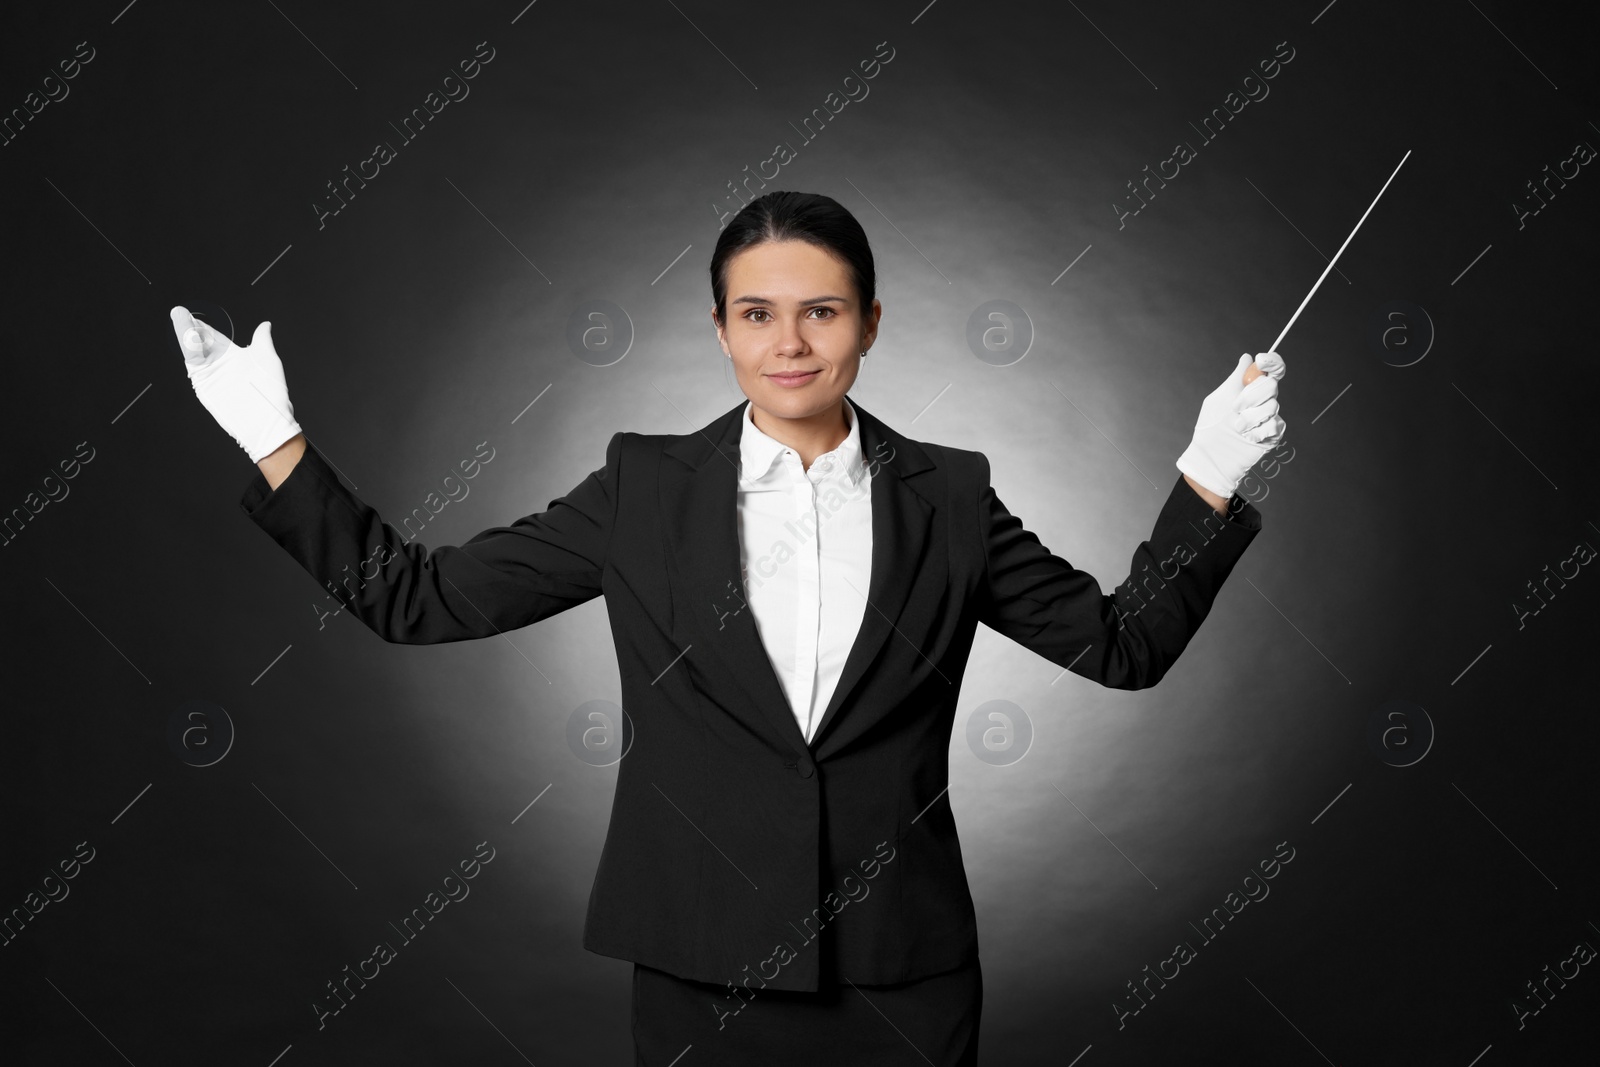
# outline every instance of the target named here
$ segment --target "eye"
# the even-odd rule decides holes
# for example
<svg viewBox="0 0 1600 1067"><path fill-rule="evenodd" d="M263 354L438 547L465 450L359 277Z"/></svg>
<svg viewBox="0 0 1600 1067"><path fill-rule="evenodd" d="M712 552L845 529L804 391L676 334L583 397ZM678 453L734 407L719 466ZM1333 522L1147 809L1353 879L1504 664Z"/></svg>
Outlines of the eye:
<svg viewBox="0 0 1600 1067"><path fill-rule="evenodd" d="M751 315L758 314L769 314L766 309L757 307L753 309L744 316L748 321Z"/></svg>
<svg viewBox="0 0 1600 1067"><path fill-rule="evenodd" d="M814 311L824 311L828 313L828 317L835 317L836 313L833 308L824 305L820 305L812 309Z"/></svg>

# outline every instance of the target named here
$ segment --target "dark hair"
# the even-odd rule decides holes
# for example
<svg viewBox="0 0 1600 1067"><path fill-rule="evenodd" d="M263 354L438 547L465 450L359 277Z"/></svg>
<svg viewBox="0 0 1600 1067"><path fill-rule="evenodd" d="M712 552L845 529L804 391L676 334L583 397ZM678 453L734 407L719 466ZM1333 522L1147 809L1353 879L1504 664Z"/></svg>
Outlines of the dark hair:
<svg viewBox="0 0 1600 1067"><path fill-rule="evenodd" d="M794 240L807 242L841 259L851 274L863 318L868 314L875 295L875 267L867 236L855 217L839 203L826 195L788 191L774 191L765 193L742 208L721 231L710 262L711 283L719 322L726 322L727 265L735 255L751 247L771 241Z"/></svg>

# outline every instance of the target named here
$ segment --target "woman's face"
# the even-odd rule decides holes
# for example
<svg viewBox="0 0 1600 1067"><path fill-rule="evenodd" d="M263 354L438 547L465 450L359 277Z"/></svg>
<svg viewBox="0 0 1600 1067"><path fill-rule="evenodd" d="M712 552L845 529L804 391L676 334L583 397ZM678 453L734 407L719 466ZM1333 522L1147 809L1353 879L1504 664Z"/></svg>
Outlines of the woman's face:
<svg viewBox="0 0 1600 1067"><path fill-rule="evenodd" d="M856 380L861 355L874 341L882 305L876 300L864 315L847 267L832 255L810 243L772 240L746 249L728 261L726 296L727 320L717 328L719 342L731 358L740 387L755 407L776 418L799 419L838 411L841 399Z"/></svg>

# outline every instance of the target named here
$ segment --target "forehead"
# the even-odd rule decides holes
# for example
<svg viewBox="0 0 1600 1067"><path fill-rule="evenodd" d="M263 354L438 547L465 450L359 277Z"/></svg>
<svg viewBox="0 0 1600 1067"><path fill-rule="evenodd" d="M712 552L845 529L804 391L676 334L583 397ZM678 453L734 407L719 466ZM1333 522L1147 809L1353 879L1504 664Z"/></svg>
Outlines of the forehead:
<svg viewBox="0 0 1600 1067"><path fill-rule="evenodd" d="M850 272L842 261L827 250L806 242L789 240L767 242L747 248L729 260L727 277L729 297L749 295L772 296L776 295L811 296L821 292L848 293Z"/></svg>

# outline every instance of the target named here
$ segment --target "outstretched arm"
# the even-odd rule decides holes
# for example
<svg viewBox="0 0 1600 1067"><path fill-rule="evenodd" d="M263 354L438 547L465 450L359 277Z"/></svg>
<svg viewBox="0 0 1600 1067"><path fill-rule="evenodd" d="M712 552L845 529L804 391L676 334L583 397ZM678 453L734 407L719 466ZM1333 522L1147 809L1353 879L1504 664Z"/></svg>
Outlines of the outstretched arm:
<svg viewBox="0 0 1600 1067"><path fill-rule="evenodd" d="M240 499L244 512L383 640L398 643L440 643L484 637L533 623L599 595L616 512L623 434L612 435L604 466L542 512L479 533L464 544L433 549L407 539L341 482L337 473L307 441L293 413L282 363L271 335L270 322L262 322L244 347L176 305L169 314L196 397L257 465L258 472Z"/></svg>
<svg viewBox="0 0 1600 1067"><path fill-rule="evenodd" d="M543 511L479 533L461 545L430 548L403 535L349 489L314 447L299 446L302 453L274 488L268 479L269 455L239 501L245 513L336 598L385 641L408 644L444 643L491 636L536 622L599 596L617 505L623 434L618 432L608 442L605 465Z"/></svg>
<svg viewBox="0 0 1600 1067"><path fill-rule="evenodd" d="M1176 462L1182 477L1174 484L1148 538L1135 549L1127 578L1107 595L1093 577L1050 552L1008 512L993 491L985 458L979 524L987 563L980 607L980 621L1058 664L1108 687L1137 690L1156 684L1175 663L1208 613L1224 580L1261 527L1260 512L1235 494L1238 484L1262 454L1282 440L1286 426L1277 413L1277 383L1287 371L1281 356L1274 352L1242 357L1223 382L1204 399L1190 444Z"/></svg>
<svg viewBox="0 0 1600 1067"><path fill-rule="evenodd" d="M1155 686L1177 660L1206 617L1227 576L1261 528L1260 512L1241 498L1226 519L1181 478L1175 480L1148 537L1134 549L1126 578L1108 595L1093 576L1053 553L1004 506L990 483L988 461L984 457L978 522L987 564L979 602L979 621L1064 668L1110 688L1134 690Z"/></svg>

